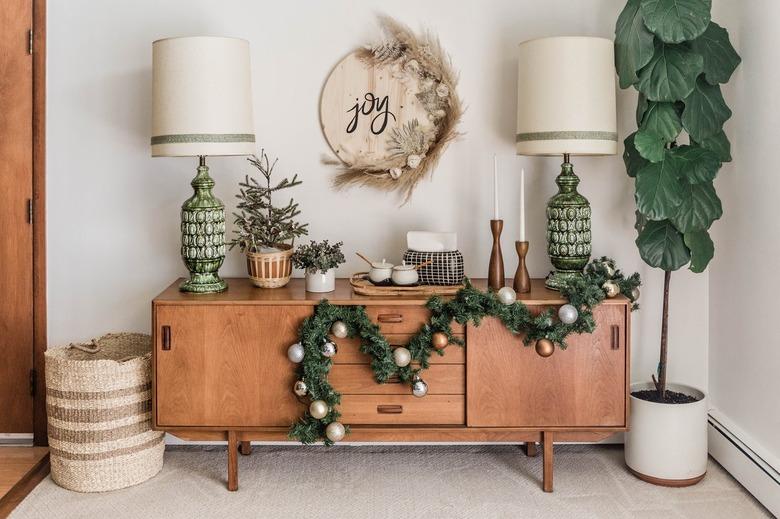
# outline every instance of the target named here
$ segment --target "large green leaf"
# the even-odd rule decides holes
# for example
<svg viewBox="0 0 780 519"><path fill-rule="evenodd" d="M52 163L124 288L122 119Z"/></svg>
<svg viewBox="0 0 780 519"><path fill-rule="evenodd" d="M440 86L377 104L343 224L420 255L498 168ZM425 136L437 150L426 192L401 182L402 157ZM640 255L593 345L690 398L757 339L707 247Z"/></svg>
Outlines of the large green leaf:
<svg viewBox="0 0 780 519"><path fill-rule="evenodd" d="M654 36L645 26L640 6L641 0L629 0L617 20L615 32L615 63L621 89L635 84L638 79L636 72L647 64L653 56L654 51L653 42Z"/></svg>
<svg viewBox="0 0 780 519"><path fill-rule="evenodd" d="M687 183L680 179L677 162L672 154L667 153L663 161L656 163L652 163L638 172L636 179L636 201L638 209L651 220L662 220L670 218L676 214L685 194L685 188Z"/></svg>
<svg viewBox="0 0 780 519"><path fill-rule="evenodd" d="M720 168L721 164L715 152L697 145L686 145L674 148L671 152L677 160L681 177L685 178L688 182L693 184L697 183L710 182L715 178Z"/></svg>
<svg viewBox="0 0 780 519"><path fill-rule="evenodd" d="M634 139L636 135L635 131L624 140L624 149L623 158L626 168L627 174L631 177L636 177L637 173L649 163L646 159L643 158L636 148L634 143Z"/></svg>
<svg viewBox="0 0 780 519"><path fill-rule="evenodd" d="M639 71L639 80L636 88L651 101L667 101L671 102L684 99L690 95L696 83L696 79L703 70L703 59L701 55L692 51L685 45L668 45L657 40L653 57L649 63Z"/></svg>
<svg viewBox="0 0 780 519"><path fill-rule="evenodd" d="M682 123L686 130L694 140L701 141L721 131L724 123L731 117L732 113L723 99L719 85L711 85L700 77L696 82L694 90L685 99L685 109L682 115Z"/></svg>
<svg viewBox="0 0 780 519"><path fill-rule="evenodd" d="M639 91L639 96L637 96L636 103L636 125L638 126L642 123L642 119L645 115L645 111L649 105L649 102L643 93Z"/></svg>
<svg viewBox="0 0 780 519"><path fill-rule="evenodd" d="M728 31L712 21L704 33L691 43L692 49L704 57L704 71L706 80L711 84L726 83L742 60L729 41Z"/></svg>
<svg viewBox="0 0 780 519"><path fill-rule="evenodd" d="M665 146L666 142L663 138L649 131L640 130L634 134L633 144L643 158L651 162L661 162L664 158Z"/></svg>
<svg viewBox="0 0 780 519"><path fill-rule="evenodd" d="M674 103L668 102L649 102L640 125L640 129L654 133L668 142L675 140L682 129L682 124L680 116L675 107Z"/></svg>
<svg viewBox="0 0 780 519"><path fill-rule="evenodd" d="M635 223L634 227L638 234L640 234L646 225L648 221L646 217L638 210L635 210Z"/></svg>
<svg viewBox="0 0 780 519"><path fill-rule="evenodd" d="M641 8L647 27L663 41L667 43L677 43L692 40L704 33L711 19L711 0L641 0Z"/></svg>
<svg viewBox="0 0 780 519"><path fill-rule="evenodd" d="M668 271L676 270L683 266L690 261L690 254L684 242L682 234L667 220L661 221L648 221L637 238L636 243L642 258L648 265Z"/></svg>
<svg viewBox="0 0 780 519"><path fill-rule="evenodd" d="M691 255L691 262L689 267L692 272L699 273L703 272L714 255L714 244L707 230L697 231L684 234L684 239L685 245L689 248Z"/></svg>
<svg viewBox="0 0 780 519"><path fill-rule="evenodd" d="M687 184L683 193L683 200L678 209L677 213L670 219L678 230L684 233L708 229L714 221L722 216L722 206L712 182L694 184Z"/></svg>
<svg viewBox="0 0 780 519"><path fill-rule="evenodd" d="M730 162L732 159L730 149L730 143L724 131L721 131L698 142L699 145L704 148L714 152L720 162Z"/></svg>

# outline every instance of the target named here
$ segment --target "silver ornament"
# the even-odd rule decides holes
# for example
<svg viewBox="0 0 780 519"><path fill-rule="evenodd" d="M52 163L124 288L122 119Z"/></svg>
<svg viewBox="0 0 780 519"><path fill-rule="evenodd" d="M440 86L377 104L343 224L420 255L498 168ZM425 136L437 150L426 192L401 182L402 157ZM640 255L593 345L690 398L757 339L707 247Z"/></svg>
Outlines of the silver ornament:
<svg viewBox="0 0 780 519"><path fill-rule="evenodd" d="M640 290L636 287L632 289L631 293L631 297L633 301L637 301L639 299L640 295Z"/></svg>
<svg viewBox="0 0 780 519"><path fill-rule="evenodd" d="M416 397L420 398L425 396L428 391L428 386L426 382L422 378L415 374L412 384L412 394Z"/></svg>
<svg viewBox="0 0 780 519"><path fill-rule="evenodd" d="M310 403L309 412L312 417L316 419L321 419L325 417L328 413L329 409L327 403L322 400L317 400Z"/></svg>
<svg viewBox="0 0 780 519"><path fill-rule="evenodd" d="M506 286L500 289L497 293L497 297L502 304L509 305L513 304L516 300L516 293L512 287Z"/></svg>
<svg viewBox="0 0 780 519"><path fill-rule="evenodd" d="M604 268L606 275L610 278L611 278L615 275L616 271L615 267L614 266L611 262L607 261L606 261L602 263L602 267Z"/></svg>
<svg viewBox="0 0 780 519"><path fill-rule="evenodd" d="M614 298L620 293L620 289L618 284L613 281L609 280L604 283L602 287L605 293L608 298Z"/></svg>
<svg viewBox="0 0 780 519"><path fill-rule="evenodd" d="M287 354L288 358L291 362L298 363L302 362L304 358L305 352L302 344L299 342L292 345L288 348Z"/></svg>
<svg viewBox="0 0 780 519"><path fill-rule="evenodd" d="M321 354L326 357L333 357L337 352L337 348L336 344L330 341L325 341L321 347Z"/></svg>
<svg viewBox="0 0 780 519"><path fill-rule="evenodd" d="M294 394L300 397L306 396L308 390L307 384L303 380L299 380L295 382L293 389Z"/></svg>
<svg viewBox="0 0 780 519"><path fill-rule="evenodd" d="M411 353L408 349L403 347L398 347L393 351L393 355L394 363L399 367L404 367L409 365L411 361Z"/></svg>
<svg viewBox="0 0 780 519"><path fill-rule="evenodd" d="M346 324L342 321L338 320L333 323L331 327L331 331L332 335L338 338L343 338L347 337L348 333L348 329Z"/></svg>
<svg viewBox="0 0 780 519"><path fill-rule="evenodd" d="M326 431L325 431L327 438L333 442L337 442L342 440L345 436L346 432L345 427L339 422L332 422L326 427Z"/></svg>
<svg viewBox="0 0 780 519"><path fill-rule="evenodd" d="M560 307L558 313L559 318L562 323L567 324L572 324L576 322L578 318L578 311L573 305L569 304L565 304Z"/></svg>

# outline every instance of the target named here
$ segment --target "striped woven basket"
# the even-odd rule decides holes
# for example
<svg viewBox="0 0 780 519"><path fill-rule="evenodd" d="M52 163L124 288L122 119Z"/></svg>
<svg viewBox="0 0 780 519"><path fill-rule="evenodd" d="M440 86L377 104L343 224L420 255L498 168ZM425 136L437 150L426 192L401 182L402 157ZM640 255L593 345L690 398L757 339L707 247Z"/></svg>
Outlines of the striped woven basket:
<svg viewBox="0 0 780 519"><path fill-rule="evenodd" d="M151 430L151 339L148 335L124 333L106 335L88 345L74 345L47 350L45 364L48 425L52 479L62 487L79 492L95 492L119 489L140 483L157 474L163 466L164 433Z"/></svg>

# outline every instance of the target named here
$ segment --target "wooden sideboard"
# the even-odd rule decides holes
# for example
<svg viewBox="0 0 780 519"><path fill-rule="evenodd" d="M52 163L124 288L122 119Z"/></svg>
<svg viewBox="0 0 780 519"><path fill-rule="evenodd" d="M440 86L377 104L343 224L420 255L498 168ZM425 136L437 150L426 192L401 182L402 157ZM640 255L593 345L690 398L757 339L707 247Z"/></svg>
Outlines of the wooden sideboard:
<svg viewBox="0 0 780 519"><path fill-rule="evenodd" d="M596 441L628 427L630 305L622 295L606 301L593 311L598 325L594 333L571 337L568 350L557 350L550 358L542 358L494 318L484 319L480 326L453 324L453 331L465 340L466 346L449 345L444 356L432 355L430 368L423 373L430 392L423 398L414 397L405 383L376 384L367 355L360 353L358 339L336 339L339 348L328 380L341 395L341 422L352 426L346 442L524 442L527 455L535 455L537 442L543 446L543 490L552 491L553 441ZM355 296L346 280L338 280L335 293L319 294L305 292L303 280L295 279L282 289L255 289L247 279L228 279L229 290L220 294L198 295L179 292L177 281L153 300L153 426L187 440L228 440L228 489L237 490L237 453L249 454L251 440L286 440L290 425L305 412L308 403L292 393L297 367L287 359L287 348L298 340L298 327L323 297L337 305L363 305L393 346L405 345L427 320L426 298ZM559 293L544 288L543 280L533 280L531 292L518 297L535 312L565 303ZM476 279L475 286L485 290L485 281Z"/></svg>

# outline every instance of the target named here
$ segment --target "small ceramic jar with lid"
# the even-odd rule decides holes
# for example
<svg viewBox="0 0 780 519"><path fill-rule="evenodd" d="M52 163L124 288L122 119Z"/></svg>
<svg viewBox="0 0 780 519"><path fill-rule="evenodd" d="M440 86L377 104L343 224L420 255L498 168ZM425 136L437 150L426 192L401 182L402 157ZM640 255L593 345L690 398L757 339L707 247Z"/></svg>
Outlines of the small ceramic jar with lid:
<svg viewBox="0 0 780 519"><path fill-rule="evenodd" d="M395 285L404 286L414 285L418 282L419 276L415 265L408 265L404 264L393 267L392 276L392 280Z"/></svg>
<svg viewBox="0 0 780 519"><path fill-rule="evenodd" d="M375 284L386 283L391 280L394 266L383 259L382 262L371 262L371 268L369 274L370 281Z"/></svg>

